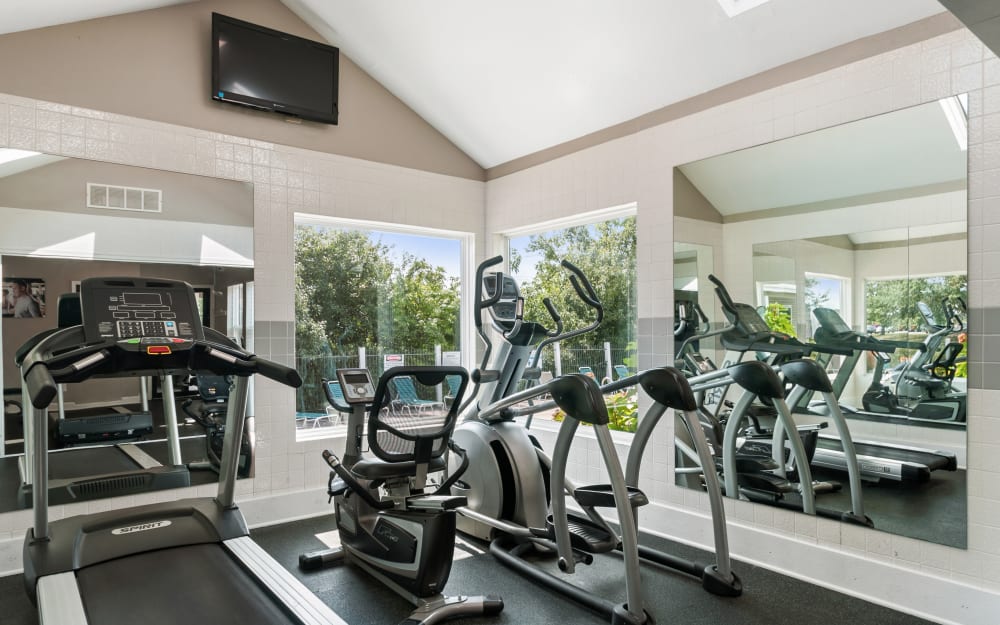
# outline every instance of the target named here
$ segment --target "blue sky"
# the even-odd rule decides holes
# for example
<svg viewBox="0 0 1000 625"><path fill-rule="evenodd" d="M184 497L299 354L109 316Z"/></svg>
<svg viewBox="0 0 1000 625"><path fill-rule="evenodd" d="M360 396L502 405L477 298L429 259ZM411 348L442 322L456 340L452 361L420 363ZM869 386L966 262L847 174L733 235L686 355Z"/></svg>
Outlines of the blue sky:
<svg viewBox="0 0 1000 625"><path fill-rule="evenodd" d="M369 237L372 241L379 242L391 248L391 254L394 260L398 260L406 252L425 259L433 265L443 267L448 275L460 278L461 248L461 241L453 239L376 231L369 231Z"/></svg>
<svg viewBox="0 0 1000 625"><path fill-rule="evenodd" d="M522 285L530 282L535 278L537 264L542 260L542 254L539 252L528 252L525 250L531 239L532 235L512 238L509 241L509 248L518 251L522 258L521 264L519 270L513 273L514 278Z"/></svg>

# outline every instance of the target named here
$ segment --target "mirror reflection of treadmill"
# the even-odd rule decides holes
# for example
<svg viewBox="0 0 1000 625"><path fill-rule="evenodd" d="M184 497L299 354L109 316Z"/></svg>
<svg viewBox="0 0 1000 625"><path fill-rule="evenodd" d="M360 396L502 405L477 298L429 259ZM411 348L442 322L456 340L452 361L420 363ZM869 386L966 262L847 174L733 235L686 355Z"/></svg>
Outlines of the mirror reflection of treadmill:
<svg viewBox="0 0 1000 625"><path fill-rule="evenodd" d="M951 452L876 441L855 439L855 448L862 471L862 477L871 480L886 480L907 483L922 483L930 480L932 472L938 470L957 471L957 456ZM835 310L824 308L816 308L813 313L820 325L814 336L818 344L853 349L853 355L845 358L833 383L834 393L845 415L858 415L864 413L856 408L846 406L839 401L848 379L865 351L884 353L893 352L897 346L890 341L885 341L852 330ZM812 465L842 471L846 469L843 451L839 438L821 434ZM795 409L823 416L816 405L810 405L808 393Z"/></svg>
<svg viewBox="0 0 1000 625"><path fill-rule="evenodd" d="M164 395L163 415L168 451L167 465L147 453L148 445L135 442L154 431L153 415L149 409L146 377L139 377L138 382L141 407L137 412L121 405L65 411L62 384L57 395L58 405L54 423L50 423L54 442L65 449L54 449L48 454L50 503L54 505L189 486L190 474L181 457L175 402ZM157 293L154 300L132 293L121 297L125 306L102 309L103 316L116 320L117 334L124 335L122 326L137 318L134 308L144 311L152 308L171 319L178 316ZM32 505L33 473L33 449L29 438L34 432L25 432L25 454L19 458L20 486L18 490L18 504L26 509ZM83 325L84 317L79 293L62 294L58 299L57 329ZM30 348L51 334L53 330L34 336L18 350L17 365ZM140 338L143 332L141 325L128 334Z"/></svg>
<svg viewBox="0 0 1000 625"><path fill-rule="evenodd" d="M873 481L884 480L907 483L921 483L929 481L931 472L937 470L957 471L957 458L955 453L876 441L853 439L862 479ZM781 342L773 333L768 342L751 340L751 335L758 330L769 329L765 321L754 308L746 304L733 302L726 291L723 297L720 293L720 303L734 328L722 336L724 348L735 351L752 351L772 353L776 359L783 351ZM843 472L847 472L847 463L841 439L834 435L820 434L811 465ZM852 345L816 341L824 345L857 349ZM724 288L720 282L716 292Z"/></svg>

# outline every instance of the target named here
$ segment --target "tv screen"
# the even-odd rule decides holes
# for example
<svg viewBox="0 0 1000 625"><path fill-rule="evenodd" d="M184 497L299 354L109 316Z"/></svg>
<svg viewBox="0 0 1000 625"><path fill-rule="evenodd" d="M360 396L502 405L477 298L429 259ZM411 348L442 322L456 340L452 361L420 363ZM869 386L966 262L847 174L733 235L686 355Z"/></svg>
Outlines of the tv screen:
<svg viewBox="0 0 1000 625"><path fill-rule="evenodd" d="M338 94L339 52L338 48L284 33L219 14L213 12L213 72L212 97L217 100L245 105L330 124L338 124Z"/></svg>

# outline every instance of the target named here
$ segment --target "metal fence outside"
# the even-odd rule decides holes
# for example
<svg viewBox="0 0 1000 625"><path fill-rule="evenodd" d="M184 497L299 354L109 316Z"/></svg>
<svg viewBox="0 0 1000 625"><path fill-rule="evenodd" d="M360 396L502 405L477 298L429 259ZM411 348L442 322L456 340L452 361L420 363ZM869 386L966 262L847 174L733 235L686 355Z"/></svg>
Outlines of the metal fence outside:
<svg viewBox="0 0 1000 625"><path fill-rule="evenodd" d="M303 380L303 386L297 391L296 410L301 414L312 414L325 413L327 404L321 385L322 379L333 379L337 369L359 367L359 354L355 352L347 355L296 355L295 366ZM543 353L540 365L542 370L550 372L554 376L560 370L563 374L578 372L581 367L590 367L598 381L605 378L609 369L609 364L604 347L561 349L560 356L560 368L555 367L554 352L550 347ZM384 371L384 356L395 352L366 351L364 366L376 381ZM614 373L614 366L625 364L627 359L635 359L635 349L611 347L610 368L613 378L617 377ZM435 365L435 351L402 354L405 365ZM634 373L634 367L629 370Z"/></svg>

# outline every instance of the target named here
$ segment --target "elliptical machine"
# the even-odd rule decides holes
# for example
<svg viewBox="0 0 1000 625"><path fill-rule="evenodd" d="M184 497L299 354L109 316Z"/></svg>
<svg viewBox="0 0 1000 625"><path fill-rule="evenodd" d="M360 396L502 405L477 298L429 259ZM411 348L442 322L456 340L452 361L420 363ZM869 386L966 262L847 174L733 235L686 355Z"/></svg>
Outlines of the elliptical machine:
<svg viewBox="0 0 1000 625"><path fill-rule="evenodd" d="M456 509L466 504L465 497L448 494L449 488L460 478L468 461L463 451L449 443L457 419L458 401L446 409L439 403L418 408L393 400L388 385L394 379L405 377L430 398L450 375L461 379L455 398L460 399L468 383L468 373L460 367L409 367L393 367L382 375L376 388L367 369L340 369L336 372L346 403L351 407L343 461L327 449L322 456L332 470L327 490L335 505L336 522L342 547L300 555L299 565L302 570L316 570L335 563L346 562L356 565L418 607L401 625L432 625L446 619L464 616L496 615L503 610L503 602L498 596L446 597L441 594L449 577L454 553ZM426 493L428 474L444 470L449 449L458 457L456 469L430 493ZM361 457L367 416L367 443L374 457Z"/></svg>
<svg viewBox="0 0 1000 625"><path fill-rule="evenodd" d="M967 416L967 393L956 390L953 386L957 361L964 348L963 343L947 341L950 336L959 334L965 330L965 323L946 298L941 304L945 314L944 323L940 323L929 306L924 302L917 302L917 308L924 320L924 329L929 333L924 343L909 362L896 377L895 392L887 385L882 383L882 374L887 358L876 352L876 365L871 384L862 397L862 404L865 410L872 413L903 416L911 419L942 422L965 423ZM965 307L964 301L959 300L961 307Z"/></svg>
<svg viewBox="0 0 1000 625"><path fill-rule="evenodd" d="M490 550L503 564L603 615L615 624L639 624L653 622L644 609L639 574L640 557L698 576L707 590L728 597L740 594L742 585L729 568L727 545L725 561L720 567L699 565L639 547L636 510L649 501L639 488L627 485L608 427L608 414L602 391L594 379L581 374L569 374L515 393L534 347L533 368L544 345L595 329L603 318L603 306L584 274L572 264L562 261L576 294L594 313L594 320L584 328L563 332L561 319L550 300L543 301L556 327L550 331L537 322L523 320L523 302L515 280L498 272L486 276L486 269L503 261L499 255L482 263L477 271L475 324L486 347L480 368L472 374L478 390L463 409L461 422L454 434L455 443L468 451L470 467L451 492L467 496L470 504L458 510L460 530L491 542ZM556 555L559 569L572 574L577 563L592 564L594 555L618 550L623 557L626 603L609 602L537 567L528 555ZM565 476L572 439L581 422L591 424L611 483L578 487ZM664 368L642 373L644 388L666 408L679 408L693 421L694 398L677 370ZM514 420L515 416L534 414L557 406L565 412L550 459L527 428ZM483 326L483 316L488 311L503 340L492 359L494 345ZM615 507L620 528L614 529L597 510L602 507ZM584 510L584 515L568 513L566 505L567 494ZM549 396L552 402L516 407ZM702 448L707 462L712 463L706 442ZM638 460L630 461L635 468L637 482ZM721 495L715 499L722 513ZM721 521L723 545L726 525Z"/></svg>

